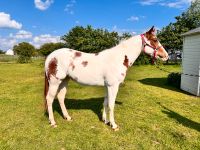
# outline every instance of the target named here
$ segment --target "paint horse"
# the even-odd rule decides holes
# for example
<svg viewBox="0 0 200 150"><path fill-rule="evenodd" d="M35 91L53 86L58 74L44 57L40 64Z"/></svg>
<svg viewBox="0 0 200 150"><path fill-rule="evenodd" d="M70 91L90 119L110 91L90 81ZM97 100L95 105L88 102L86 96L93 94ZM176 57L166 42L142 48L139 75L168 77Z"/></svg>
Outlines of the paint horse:
<svg viewBox="0 0 200 150"><path fill-rule="evenodd" d="M112 48L103 51L99 53L86 53L66 48L59 49L51 53L47 58L45 64L45 99L47 106L48 111L49 119L51 126L56 127L56 123L54 119L52 108L52 104L56 95L56 93L63 114L65 119L71 120L64 103L65 97L67 90L67 84L70 78L71 79L81 84L90 85L105 86L106 92L103 105L104 105L103 110L102 119L105 124L111 123L110 124L113 130L119 130L118 126L115 122L114 117L114 109L115 101L118 91L119 86L124 80L128 69L135 61L142 51L151 56L155 59L159 58L165 61L168 59L168 54L158 40L156 36L154 26L149 31L143 34L131 37L131 38L122 42L118 45Z"/></svg>

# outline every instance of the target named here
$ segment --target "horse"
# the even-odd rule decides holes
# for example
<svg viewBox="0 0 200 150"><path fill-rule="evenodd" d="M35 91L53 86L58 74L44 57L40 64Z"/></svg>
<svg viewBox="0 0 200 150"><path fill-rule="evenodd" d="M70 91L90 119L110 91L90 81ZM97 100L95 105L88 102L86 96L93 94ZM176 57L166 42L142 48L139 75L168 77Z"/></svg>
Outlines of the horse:
<svg viewBox="0 0 200 150"><path fill-rule="evenodd" d="M156 35L154 25L151 29L143 34L134 36L128 39L123 41L116 46L109 49L104 50L98 53L86 53L71 49L67 48L58 49L49 54L45 62L45 92L44 90L45 97L46 109L48 112L49 117L49 121L52 127L57 127L55 120L53 115L52 104L56 95L58 99L63 115L66 120L71 121L72 119L68 113L64 103L65 97L67 90L67 84L70 79L81 84L88 85L104 86L106 89L106 93L104 99L103 106L102 120L105 124L109 124L114 131L119 130L119 126L115 123L114 114L114 110L115 100L118 92L119 86L124 80L126 76L127 70L135 61L142 51L143 52L149 55L154 59L160 59L164 61L168 60L168 54L164 48L159 41Z"/></svg>

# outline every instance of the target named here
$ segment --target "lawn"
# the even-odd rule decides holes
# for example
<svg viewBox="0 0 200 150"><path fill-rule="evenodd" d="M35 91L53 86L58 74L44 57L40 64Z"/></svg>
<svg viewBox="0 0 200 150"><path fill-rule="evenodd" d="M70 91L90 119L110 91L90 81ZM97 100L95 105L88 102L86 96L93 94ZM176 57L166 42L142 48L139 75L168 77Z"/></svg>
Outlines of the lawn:
<svg viewBox="0 0 200 150"><path fill-rule="evenodd" d="M0 149L54 149L62 150L79 149L83 150L96 149L131 149L182 149L200 149L200 98L188 94L182 91L172 87L166 84L166 78L168 74L155 68L155 66L134 66L130 68L124 84L121 85L117 98L115 109L115 115L116 121L120 127L119 131L115 132L108 126L103 124L100 120L101 116L104 92L104 88L100 87L81 86L75 83L70 81L69 88L66 100L66 106L70 114L73 118L73 122L68 122L63 119L57 100L54 103L54 114L58 127L52 129L48 123L48 117L44 114L43 103L43 67L42 62L34 62L30 64L0 63ZM180 71L180 66L173 65L164 66L167 70L174 71Z"/></svg>

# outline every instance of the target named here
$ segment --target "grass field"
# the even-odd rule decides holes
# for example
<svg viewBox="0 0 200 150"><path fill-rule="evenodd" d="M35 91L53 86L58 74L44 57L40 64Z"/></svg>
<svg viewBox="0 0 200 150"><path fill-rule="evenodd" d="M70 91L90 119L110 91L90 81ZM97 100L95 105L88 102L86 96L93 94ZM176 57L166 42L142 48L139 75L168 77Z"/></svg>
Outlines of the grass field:
<svg viewBox="0 0 200 150"><path fill-rule="evenodd" d="M105 125L99 120L101 115L104 92L103 87L95 87L83 86L70 82L68 93L66 101L66 106L70 114L73 118L73 122L68 122L62 118L61 111L57 101L53 104L54 110L54 115L58 125L58 128L51 128L48 122L48 117L44 114L43 107L43 68L41 62L34 62L30 64L0 63L0 149L43 149L62 150L79 149L83 150L96 149L112 149L116 150L121 149L147 149L145 150L154 149L200 149L200 98L195 97L177 89L167 85L166 82L167 73L161 71L152 66L133 66L129 71L124 84L120 88L115 106L115 115L116 121L121 129L117 132L112 131L110 127ZM180 66L170 65L164 67L171 71L180 71Z"/></svg>

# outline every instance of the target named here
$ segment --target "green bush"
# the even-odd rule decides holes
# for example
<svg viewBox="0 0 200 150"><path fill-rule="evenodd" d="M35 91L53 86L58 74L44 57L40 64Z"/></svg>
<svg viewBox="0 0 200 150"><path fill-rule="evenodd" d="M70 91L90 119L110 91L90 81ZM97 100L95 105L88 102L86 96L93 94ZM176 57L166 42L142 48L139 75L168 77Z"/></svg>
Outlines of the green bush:
<svg viewBox="0 0 200 150"><path fill-rule="evenodd" d="M27 63L31 61L31 56L32 56L35 49L34 46L31 45L31 44L24 42L20 43L19 44L14 46L13 51L16 52L14 53L18 55L18 62L21 63Z"/></svg>
<svg viewBox="0 0 200 150"><path fill-rule="evenodd" d="M137 65L142 65L151 64L151 57L143 53L137 58L137 59L134 64Z"/></svg>
<svg viewBox="0 0 200 150"><path fill-rule="evenodd" d="M55 50L66 47L67 46L63 43L46 43L44 44L40 47L39 52L42 56L47 56L52 52Z"/></svg>
<svg viewBox="0 0 200 150"><path fill-rule="evenodd" d="M22 55L19 55L17 62L20 63L27 63L31 62L31 57Z"/></svg>
<svg viewBox="0 0 200 150"><path fill-rule="evenodd" d="M174 73L171 73L168 75L167 82L169 85L176 86L174 87L180 88L181 78L181 73L177 72L172 72Z"/></svg>

